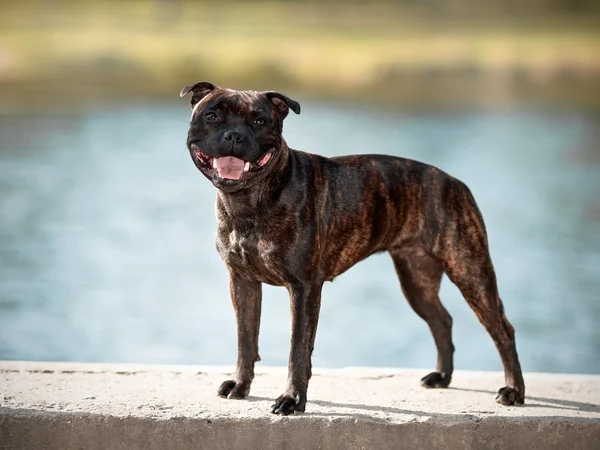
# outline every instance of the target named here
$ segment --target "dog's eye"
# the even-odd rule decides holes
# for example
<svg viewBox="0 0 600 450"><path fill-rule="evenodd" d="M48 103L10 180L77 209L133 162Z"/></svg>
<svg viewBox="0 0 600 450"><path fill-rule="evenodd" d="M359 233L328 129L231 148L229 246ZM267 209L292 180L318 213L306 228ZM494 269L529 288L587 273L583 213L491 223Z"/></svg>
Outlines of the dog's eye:
<svg viewBox="0 0 600 450"><path fill-rule="evenodd" d="M255 125L264 126L266 124L266 120L264 118L260 117L256 119L255 118L254 123Z"/></svg>
<svg viewBox="0 0 600 450"><path fill-rule="evenodd" d="M212 112L210 112L205 114L205 119L208 121L213 121L217 120L217 116L216 113Z"/></svg>

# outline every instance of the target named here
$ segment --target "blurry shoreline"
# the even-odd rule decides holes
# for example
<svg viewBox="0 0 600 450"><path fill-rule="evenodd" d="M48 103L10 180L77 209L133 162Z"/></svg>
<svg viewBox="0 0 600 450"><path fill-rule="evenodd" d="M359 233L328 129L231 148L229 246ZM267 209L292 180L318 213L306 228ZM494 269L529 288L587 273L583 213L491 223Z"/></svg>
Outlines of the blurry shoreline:
<svg viewBox="0 0 600 450"><path fill-rule="evenodd" d="M550 111L575 109L600 113L600 87L597 80L574 80L542 85L530 85L483 77L475 79L464 78L425 80L417 78L362 86L348 90L333 86L280 86L274 82L269 84L264 78L259 84L246 80L223 82L215 77L198 76L194 79L157 86L138 86L138 90L119 83L110 84L87 83L88 79L65 82L60 80L31 83L10 83L0 84L0 115L10 115L35 111L47 113L69 111L92 105L113 105L141 101L180 102L187 107L187 99L179 99L179 92L183 86L202 79L214 82L225 87L253 90L279 90L297 99L324 101L335 104L357 103L392 110L427 110L450 111L505 110L519 108L543 108Z"/></svg>
<svg viewBox="0 0 600 450"><path fill-rule="evenodd" d="M394 107L502 108L524 103L598 109L600 102L600 9L583 0L577 2L579 8L567 8L568 2L538 0L505 2L505 8L487 9L472 0L452 2L429 1L425 6L408 1L344 3L340 2L282 1L208 3L170 0L140 1L26 1L0 3L0 103L13 107L40 107L59 98L62 107L90 99L175 98L182 86L201 80L242 89L276 89L310 98L381 103ZM554 5L553 9L539 10L544 4Z"/></svg>

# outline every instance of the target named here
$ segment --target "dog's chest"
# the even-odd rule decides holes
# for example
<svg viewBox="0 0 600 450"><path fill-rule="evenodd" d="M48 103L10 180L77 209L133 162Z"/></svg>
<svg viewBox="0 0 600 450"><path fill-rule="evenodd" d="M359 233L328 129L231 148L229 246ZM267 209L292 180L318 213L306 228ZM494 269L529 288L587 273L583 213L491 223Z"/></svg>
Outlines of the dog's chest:
<svg viewBox="0 0 600 450"><path fill-rule="evenodd" d="M222 258L227 265L233 268L239 273L266 283L275 284L279 282L281 277L281 262L276 256L277 245L270 239L256 230L251 230L243 232L233 229L227 230L220 230L217 239L217 248Z"/></svg>

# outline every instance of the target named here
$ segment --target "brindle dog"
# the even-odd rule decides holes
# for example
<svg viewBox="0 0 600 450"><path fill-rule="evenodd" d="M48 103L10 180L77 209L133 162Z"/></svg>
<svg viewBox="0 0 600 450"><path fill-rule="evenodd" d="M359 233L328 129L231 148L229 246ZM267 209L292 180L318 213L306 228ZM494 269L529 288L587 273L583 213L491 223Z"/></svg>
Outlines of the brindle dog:
<svg viewBox="0 0 600 450"><path fill-rule="evenodd" d="M489 252L484 222L472 194L465 184L436 168L413 160L383 155L361 155L330 158L290 149L282 136L282 124L290 109L299 115L300 104L277 92L239 91L221 88L205 81L182 89L181 96L192 93L192 113L187 143L194 164L217 188L216 210L218 221L217 248L229 271L231 296L237 320L238 355L235 379L226 381L218 389L218 396L239 399L247 396L253 379L255 362L259 361L258 342L261 302L261 283L286 287L291 303L291 347L287 385L272 407L272 412L286 415L305 410L308 383L311 376L311 358L318 322L323 282L330 281L373 253L387 251L392 258L403 291L412 308L430 327L438 352L437 369L420 380L423 387L444 388L450 384L453 368L452 319L440 302L438 294L444 272L458 288L492 338L499 352L504 368L506 386L499 389L496 401L504 405L523 405L525 389L515 343L514 330L504 313Z"/></svg>

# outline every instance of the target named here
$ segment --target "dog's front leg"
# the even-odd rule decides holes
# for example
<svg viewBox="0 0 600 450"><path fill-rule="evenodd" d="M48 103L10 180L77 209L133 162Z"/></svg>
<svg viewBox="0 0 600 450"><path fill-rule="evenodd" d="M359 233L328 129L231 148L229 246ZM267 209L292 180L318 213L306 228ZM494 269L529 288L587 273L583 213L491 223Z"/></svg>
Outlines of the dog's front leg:
<svg viewBox="0 0 600 450"><path fill-rule="evenodd" d="M262 291L260 282L245 279L230 270L230 292L236 316L238 343L238 355L235 380L228 380L222 383L218 390L218 395L222 397L239 399L244 398L248 395L254 375L254 368L255 362L260 361L258 350L258 340L260 320Z"/></svg>
<svg viewBox="0 0 600 450"><path fill-rule="evenodd" d="M295 412L304 412L307 398L307 387L312 374L311 369L311 357L314 345L320 307L322 282L313 282L311 283L295 283L287 288L290 293L291 311L291 348L288 366L288 378L286 390L275 402L271 412L286 415Z"/></svg>

